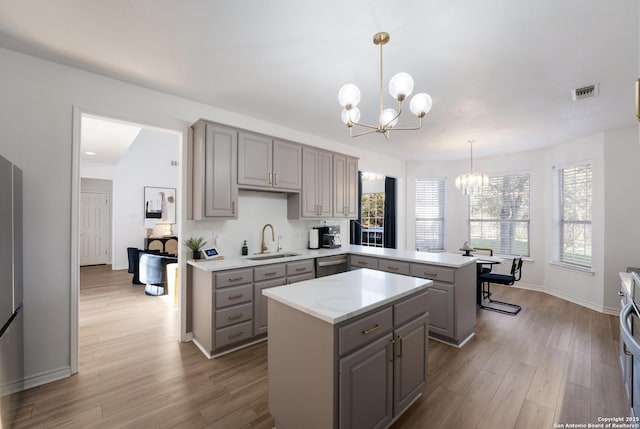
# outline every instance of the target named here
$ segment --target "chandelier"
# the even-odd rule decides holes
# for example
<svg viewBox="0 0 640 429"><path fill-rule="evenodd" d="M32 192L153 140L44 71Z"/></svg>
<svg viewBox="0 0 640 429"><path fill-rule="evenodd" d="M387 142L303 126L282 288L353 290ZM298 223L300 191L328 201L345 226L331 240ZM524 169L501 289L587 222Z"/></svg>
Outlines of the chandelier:
<svg viewBox="0 0 640 429"><path fill-rule="evenodd" d="M378 32L373 37L373 44L380 46L380 75L379 98L379 116L377 125L371 125L360 122L360 111L357 106L360 100L360 90L356 85L349 83L341 87L338 94L339 103L343 106L342 120L349 129L350 137L357 137L376 132L381 133L388 139L390 130L418 130L422 128L422 119L430 110L432 106L432 99L427 93L419 93L413 96L410 103L410 110L418 119L418 125L414 127L393 128L398 124L398 119L402 113L402 102L413 92L414 82L412 77L407 73L401 72L394 75L389 82L389 91L392 97L398 101L398 110L391 108L385 109L383 105L383 64L382 47L390 40L388 32ZM352 134L354 125L369 129L357 134Z"/></svg>
<svg viewBox="0 0 640 429"><path fill-rule="evenodd" d="M469 140L470 146L470 172L457 176L455 183L456 189L462 189L463 193L467 195L479 193L483 186L488 185L489 180L487 174L481 173L473 173L473 144L475 140Z"/></svg>

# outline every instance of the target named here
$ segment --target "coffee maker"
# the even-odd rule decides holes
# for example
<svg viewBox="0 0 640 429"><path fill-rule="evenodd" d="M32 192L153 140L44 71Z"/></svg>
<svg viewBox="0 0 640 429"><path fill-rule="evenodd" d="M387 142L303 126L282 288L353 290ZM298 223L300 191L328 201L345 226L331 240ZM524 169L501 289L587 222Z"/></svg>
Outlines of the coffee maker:
<svg viewBox="0 0 640 429"><path fill-rule="evenodd" d="M319 228L322 246L324 248L337 248L341 247L340 236L340 226L325 226Z"/></svg>

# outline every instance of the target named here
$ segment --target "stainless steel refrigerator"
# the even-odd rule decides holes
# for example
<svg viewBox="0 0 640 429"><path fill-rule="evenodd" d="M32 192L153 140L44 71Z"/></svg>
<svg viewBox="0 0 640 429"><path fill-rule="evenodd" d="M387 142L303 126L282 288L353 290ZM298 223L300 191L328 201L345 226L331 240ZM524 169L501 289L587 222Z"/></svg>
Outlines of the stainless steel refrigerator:
<svg viewBox="0 0 640 429"><path fill-rule="evenodd" d="M6 159L0 156L0 417L0 429L12 428L16 410L19 406L16 392L22 391L24 384L23 312L23 256L22 233L23 228L22 201L23 192L22 171Z"/></svg>

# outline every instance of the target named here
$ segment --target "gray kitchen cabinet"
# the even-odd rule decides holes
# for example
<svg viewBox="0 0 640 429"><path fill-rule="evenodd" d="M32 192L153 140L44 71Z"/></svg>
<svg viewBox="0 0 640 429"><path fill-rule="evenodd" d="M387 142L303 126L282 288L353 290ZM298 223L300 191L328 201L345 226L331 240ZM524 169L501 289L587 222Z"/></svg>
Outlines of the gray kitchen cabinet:
<svg viewBox="0 0 640 429"><path fill-rule="evenodd" d="M207 218L237 218L237 130L227 127L201 120L192 125L193 139L192 170L192 215L194 220L201 220Z"/></svg>
<svg viewBox="0 0 640 429"><path fill-rule="evenodd" d="M282 278L270 280L255 283L254 288L254 301L255 305L254 310L254 331L255 335L265 334L267 333L268 319L268 299L262 293L263 289L285 285L285 280L283 276Z"/></svg>
<svg viewBox="0 0 640 429"><path fill-rule="evenodd" d="M475 264L469 264L456 268L447 267L428 264L410 263L410 275L414 277L426 278L435 281L430 288L429 303L429 330L431 336L444 342L460 346L472 336L476 321L476 269Z"/></svg>
<svg viewBox="0 0 640 429"><path fill-rule="evenodd" d="M454 286L440 282L434 282L430 289L430 298L428 304L428 308L430 316L430 324L429 328L431 333L436 333L446 337L452 338L454 335Z"/></svg>
<svg viewBox="0 0 640 429"><path fill-rule="evenodd" d="M384 271L390 272L398 274L409 275L409 271L410 271L408 262L402 262L394 260L388 259L378 259L378 269Z"/></svg>
<svg viewBox="0 0 640 429"><path fill-rule="evenodd" d="M298 197L300 201L298 203L299 207L293 207L294 212L288 218L296 218L295 213L301 218L325 218L333 216L333 154L329 152L309 147L303 147L302 152L302 191Z"/></svg>
<svg viewBox="0 0 640 429"><path fill-rule="evenodd" d="M229 270L213 273L199 269L189 270L193 276L192 287L192 325L193 341L207 356L211 357L253 339L253 269L245 269Z"/></svg>
<svg viewBox="0 0 640 429"><path fill-rule="evenodd" d="M393 350L392 334L388 333L380 339L340 360L339 366L340 374L340 399L341 405L340 428L386 428L393 419L393 379L394 375L392 354Z"/></svg>
<svg viewBox="0 0 640 429"><path fill-rule="evenodd" d="M334 154L333 158L334 184L334 191L333 216L336 218L357 218L358 196L357 183L358 165L357 167L358 159L347 156L338 154Z"/></svg>
<svg viewBox="0 0 640 429"><path fill-rule="evenodd" d="M302 146L294 143L277 140L267 136L245 132L238 132L238 171L237 182L239 186L251 189L256 188L260 189L297 191L301 190L302 160Z"/></svg>
<svg viewBox="0 0 640 429"><path fill-rule="evenodd" d="M349 269L352 270L363 268L368 268L378 270L378 259L372 257L356 255L349 255Z"/></svg>
<svg viewBox="0 0 640 429"><path fill-rule="evenodd" d="M394 407L393 412L394 416L400 415L405 410L419 397L423 388L427 384L428 372L428 341L430 312L396 329L394 337L395 352L394 363ZM432 294L429 290L429 300Z"/></svg>

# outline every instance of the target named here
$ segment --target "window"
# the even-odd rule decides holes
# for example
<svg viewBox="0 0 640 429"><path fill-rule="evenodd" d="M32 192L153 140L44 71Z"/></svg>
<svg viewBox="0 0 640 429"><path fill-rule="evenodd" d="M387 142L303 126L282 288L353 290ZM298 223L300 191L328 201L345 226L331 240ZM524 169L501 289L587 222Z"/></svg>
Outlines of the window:
<svg viewBox="0 0 640 429"><path fill-rule="evenodd" d="M524 256L529 256L530 188L530 176L529 172L523 172L490 177L488 185L483 187L480 193L471 195L469 201L469 232L470 242L473 247L488 248L492 249L494 254Z"/></svg>
<svg viewBox="0 0 640 429"><path fill-rule="evenodd" d="M592 171L591 163L568 167L559 169L559 231L560 235L559 262L586 267L591 267L592 257Z"/></svg>
<svg viewBox="0 0 640 429"><path fill-rule="evenodd" d="M444 191L445 183L444 179L433 179L417 178L415 195L416 201L416 211L415 240L417 248L425 247L431 249L444 249Z"/></svg>
<svg viewBox="0 0 640 429"><path fill-rule="evenodd" d="M381 193L371 193L362 195L362 246L383 247L384 225L384 205L385 195L382 191Z"/></svg>

